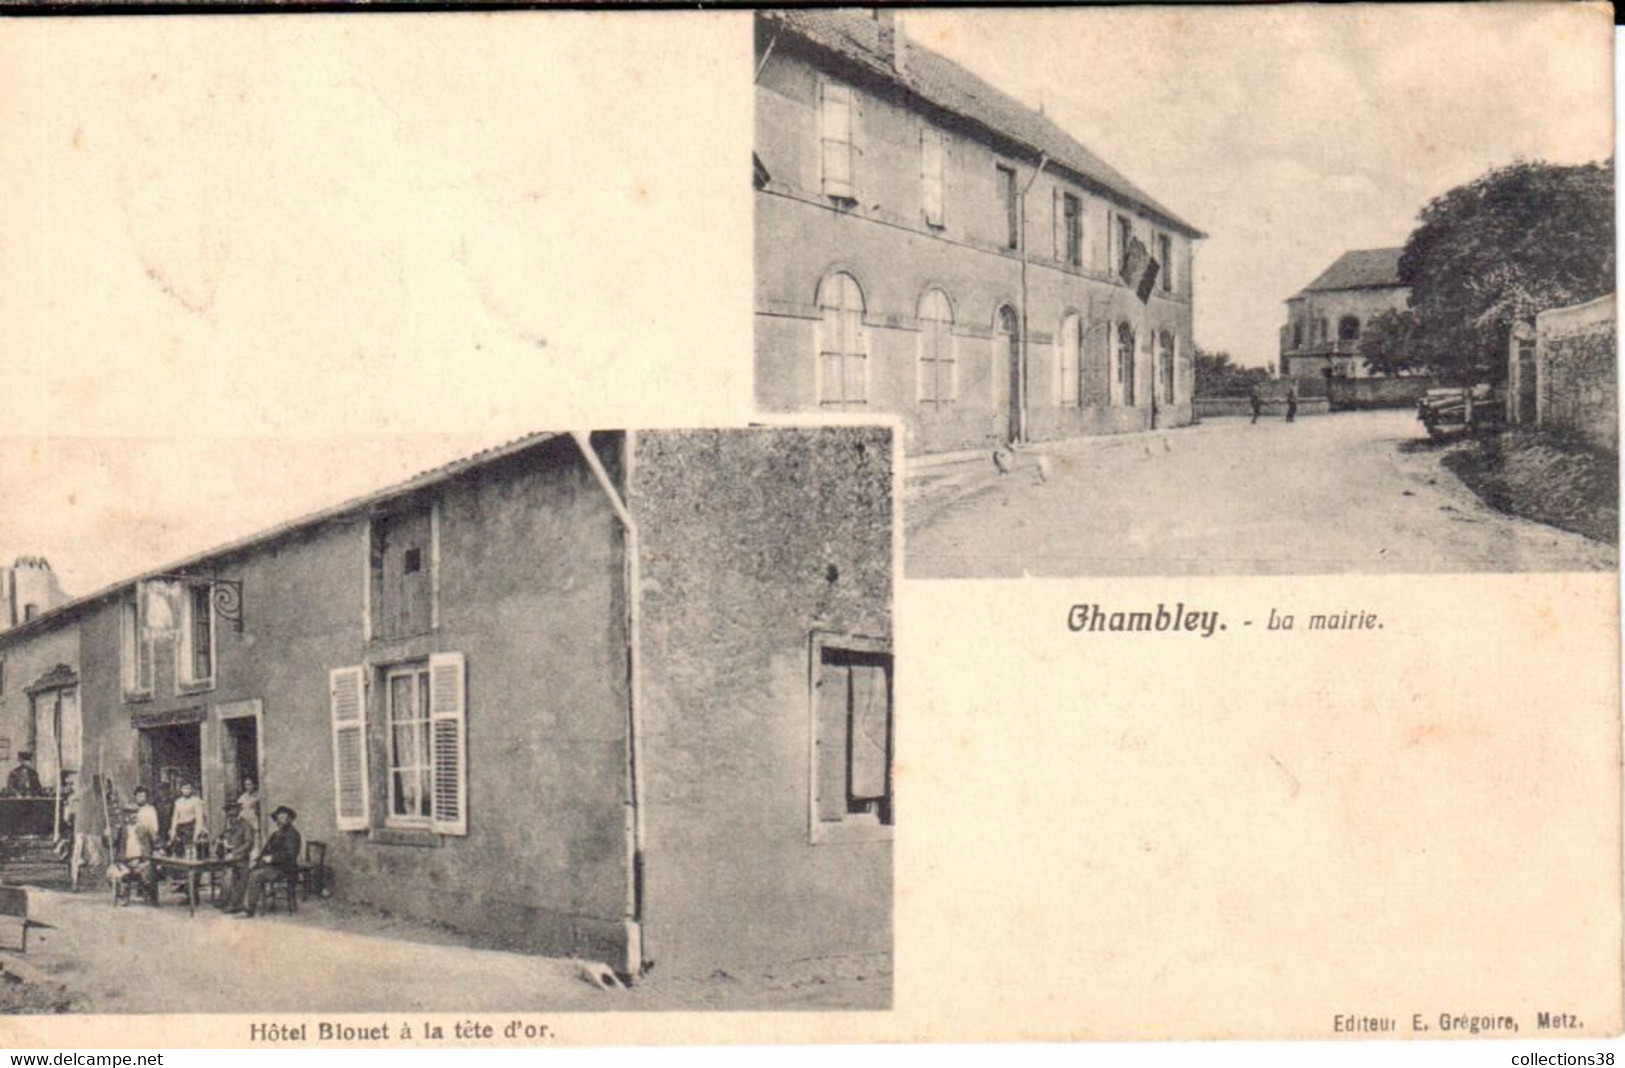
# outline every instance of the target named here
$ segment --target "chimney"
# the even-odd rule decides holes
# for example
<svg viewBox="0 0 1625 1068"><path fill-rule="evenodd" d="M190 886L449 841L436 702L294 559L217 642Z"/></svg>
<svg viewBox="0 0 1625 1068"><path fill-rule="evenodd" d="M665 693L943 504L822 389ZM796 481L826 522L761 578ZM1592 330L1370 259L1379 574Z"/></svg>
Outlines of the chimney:
<svg viewBox="0 0 1625 1068"><path fill-rule="evenodd" d="M874 15L879 27L879 50L882 57L887 60L894 71L900 74L905 73L905 37L901 23L900 13L894 8L875 8Z"/></svg>

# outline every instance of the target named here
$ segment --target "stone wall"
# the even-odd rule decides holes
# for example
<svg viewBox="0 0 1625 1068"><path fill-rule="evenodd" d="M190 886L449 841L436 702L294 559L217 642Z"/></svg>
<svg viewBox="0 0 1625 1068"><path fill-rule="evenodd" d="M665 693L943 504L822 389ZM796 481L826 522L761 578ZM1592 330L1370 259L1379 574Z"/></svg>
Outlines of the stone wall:
<svg viewBox="0 0 1625 1068"><path fill-rule="evenodd" d="M1539 425L1575 432L1594 445L1617 453L1618 441L1617 327L1613 294L1585 304L1541 313L1537 318L1537 421Z"/></svg>
<svg viewBox="0 0 1625 1068"><path fill-rule="evenodd" d="M1430 376L1401 377L1332 378L1327 381L1331 406L1335 411L1385 408L1401 408L1414 407L1423 395L1439 383Z"/></svg>
<svg viewBox="0 0 1625 1068"><path fill-rule="evenodd" d="M645 796L645 954L664 969L688 972L717 965L887 951L891 944L892 854L889 825L862 841L821 842L812 833L810 766L813 760L811 661L814 635L846 635L890 645L893 553L892 433L883 427L638 433L629 496L641 530Z"/></svg>

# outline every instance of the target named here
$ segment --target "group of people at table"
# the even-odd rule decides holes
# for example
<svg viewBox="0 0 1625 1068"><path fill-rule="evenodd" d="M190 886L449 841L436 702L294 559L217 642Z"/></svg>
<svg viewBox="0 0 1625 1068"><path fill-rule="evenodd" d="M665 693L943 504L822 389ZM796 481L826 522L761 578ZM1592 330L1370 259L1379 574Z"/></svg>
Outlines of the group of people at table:
<svg viewBox="0 0 1625 1068"><path fill-rule="evenodd" d="M249 781L238 799L226 805L224 830L211 843L224 885L215 906L232 915L250 917L258 912L270 882L298 878L302 845L294 810L283 804L270 813L275 827L267 836L262 833L260 800L253 782ZM135 787L133 804L124 807L125 823L112 835L109 877L116 885L138 886L148 901L156 904L159 881L158 866L164 857L209 860L211 842L204 804L190 783L182 783L171 814L167 836L162 831L158 812L144 786Z"/></svg>

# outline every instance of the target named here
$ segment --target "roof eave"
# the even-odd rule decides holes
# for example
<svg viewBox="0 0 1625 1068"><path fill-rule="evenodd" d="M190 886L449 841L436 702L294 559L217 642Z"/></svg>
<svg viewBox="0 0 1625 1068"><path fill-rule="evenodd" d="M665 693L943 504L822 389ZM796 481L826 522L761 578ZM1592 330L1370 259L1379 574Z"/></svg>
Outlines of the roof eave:
<svg viewBox="0 0 1625 1068"><path fill-rule="evenodd" d="M1030 157L1025 161L1036 165L1040 159L1049 159L1052 167L1066 170L1079 183L1117 200L1121 205L1137 211L1193 240L1206 240L1210 235L1166 210L1151 207L1133 195L1048 156L1046 151L1007 132L995 128L978 118L924 97L888 65L879 61L866 63L805 32L791 22L778 18L779 12L759 11L758 16L770 18L778 29L840 64L878 78L905 94L915 103L924 105L932 110L952 115L959 121L973 126L989 139L1018 147Z"/></svg>
<svg viewBox="0 0 1625 1068"><path fill-rule="evenodd" d="M452 462L408 480L233 541L145 571L59 605L19 625L0 632L0 645L52 629L47 623L66 622L70 616L119 595L156 576L188 571L208 562L225 559L321 525L366 514L376 507L445 483L468 473L546 444L563 435L556 432L540 432Z"/></svg>

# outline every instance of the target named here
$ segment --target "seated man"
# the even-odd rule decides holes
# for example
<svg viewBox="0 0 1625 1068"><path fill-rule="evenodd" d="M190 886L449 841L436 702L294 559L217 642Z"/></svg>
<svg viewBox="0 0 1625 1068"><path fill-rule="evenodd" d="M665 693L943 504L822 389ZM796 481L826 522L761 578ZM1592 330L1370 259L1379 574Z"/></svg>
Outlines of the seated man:
<svg viewBox="0 0 1625 1068"><path fill-rule="evenodd" d="M42 795L44 791L38 774L33 765L33 752L24 750L17 753L18 765L9 772L7 783L10 793L16 796L33 797Z"/></svg>
<svg viewBox="0 0 1625 1068"><path fill-rule="evenodd" d="M277 829L267 838L247 876L244 911L233 910L233 915L255 916L266 885L277 879L297 879L303 840L293 825L297 814L288 806L280 806L271 814Z"/></svg>
<svg viewBox="0 0 1625 1068"><path fill-rule="evenodd" d="M155 838L148 829L138 806L130 806L125 809L126 821L115 836L113 846L113 863L109 870L109 877L114 881L116 899L125 900L131 884L141 887L144 898L151 904L157 904L157 884L153 859Z"/></svg>
<svg viewBox="0 0 1625 1068"><path fill-rule="evenodd" d="M223 909L242 909L246 884L254 843L253 829L241 815L240 805L235 801L227 804L225 829L219 843L222 859L231 863L223 872L225 894L215 907Z"/></svg>

